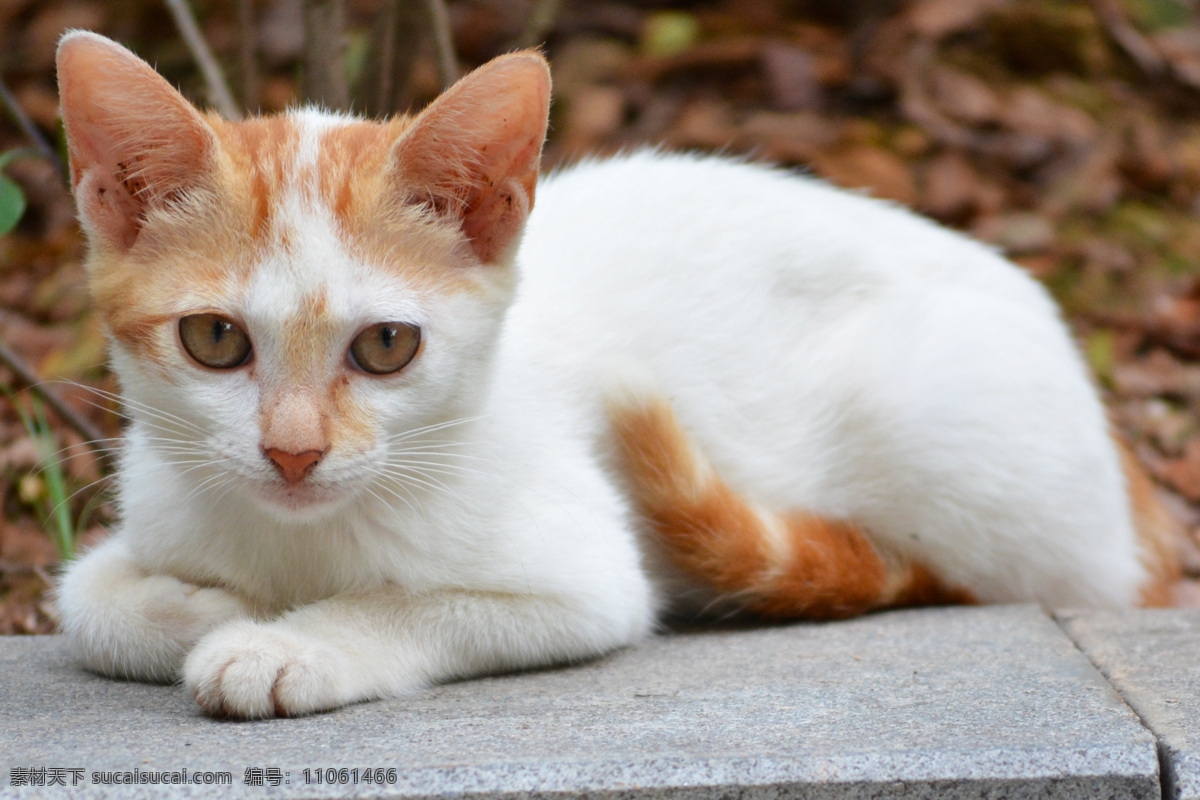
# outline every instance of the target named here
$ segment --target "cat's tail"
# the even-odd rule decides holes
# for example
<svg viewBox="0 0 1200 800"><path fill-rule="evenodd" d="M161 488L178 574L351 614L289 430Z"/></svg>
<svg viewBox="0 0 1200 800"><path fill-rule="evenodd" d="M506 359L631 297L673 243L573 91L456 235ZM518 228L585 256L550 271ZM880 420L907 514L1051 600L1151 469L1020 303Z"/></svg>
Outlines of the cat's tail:
<svg viewBox="0 0 1200 800"><path fill-rule="evenodd" d="M1174 589L1183 576L1180 561L1180 541L1186 534L1181 525L1166 509L1159 498L1156 488L1140 463L1129 448L1117 435L1113 436L1120 454L1134 517L1134 524L1139 542L1141 560L1147 571L1148 578L1141 590L1141 605L1149 607L1166 607L1174 604Z"/></svg>
<svg viewBox="0 0 1200 800"><path fill-rule="evenodd" d="M879 552L861 529L851 523L798 512L783 514L762 508L738 494L725 483L686 434L665 398L631 391L609 401L619 467L624 473L636 508L657 535L665 556L682 572L725 595L743 600L745 609L774 618L840 619L880 608L977 602L969 592L946 585L928 569Z"/></svg>

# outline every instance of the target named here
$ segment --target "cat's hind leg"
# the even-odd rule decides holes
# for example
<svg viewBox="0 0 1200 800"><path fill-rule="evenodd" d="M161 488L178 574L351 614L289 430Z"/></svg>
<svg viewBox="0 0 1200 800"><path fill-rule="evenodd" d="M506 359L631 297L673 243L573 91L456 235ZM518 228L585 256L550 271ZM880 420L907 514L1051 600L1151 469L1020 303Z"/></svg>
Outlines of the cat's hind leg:
<svg viewBox="0 0 1200 800"><path fill-rule="evenodd" d="M667 401L655 395L633 392L609 400L618 461L635 507L653 532L664 557L687 576L746 609L769 617L823 619L847 617L886 607L976 602L968 591L948 585L928 568L879 550L862 529L850 521L829 519L800 511L785 514L760 507L728 486L689 439Z"/></svg>
<svg viewBox="0 0 1200 800"><path fill-rule="evenodd" d="M250 608L237 596L221 588L197 586L167 575L147 573L136 563L124 541L116 535L73 561L59 583L56 601L62 630L77 656L87 668L112 677L158 682L178 681L186 654L205 633L222 623L250 614Z"/></svg>

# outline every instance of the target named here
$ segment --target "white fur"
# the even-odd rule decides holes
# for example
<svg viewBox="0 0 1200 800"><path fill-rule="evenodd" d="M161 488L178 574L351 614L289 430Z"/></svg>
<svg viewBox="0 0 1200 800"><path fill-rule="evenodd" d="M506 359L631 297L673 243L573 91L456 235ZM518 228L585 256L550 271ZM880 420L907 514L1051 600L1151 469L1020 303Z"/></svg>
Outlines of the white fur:
<svg viewBox="0 0 1200 800"><path fill-rule="evenodd" d="M522 281L515 293L503 267L474 268L475 290L452 297L428 293L344 251L324 210L297 202L286 205L294 248L270 254L228 311L245 321L255 346L256 371L204 372L181 360L168 381L117 346L114 359L133 418L119 486L123 524L114 539L75 562L60 588L63 626L89 667L160 681L180 676L208 710L246 716L307 712L401 692L453 677L589 657L638 641L650 631L663 605L628 505L602 458L608 440L602 400L638 373L649 375L727 482L766 508L810 510L858 521L889 548L910 555L986 600L1119 607L1134 603L1142 579L1124 484L1100 404L1055 308L1040 285L987 249L897 208L767 168L722 160L646 153L583 165L543 181L518 257ZM332 499L317 513L290 512L262 498L262 487L277 479L258 448L260 395L290 385L278 353L290 332L281 326L308 290L326 287L338 335L310 378L331 381L353 333L367 323L398 318L422 324L426 350L400 377L355 379L354 395L374 413L374 439L363 447L331 451L310 477ZM407 481L377 468L417 460ZM439 423L447 426L390 443L389 438Z"/></svg>

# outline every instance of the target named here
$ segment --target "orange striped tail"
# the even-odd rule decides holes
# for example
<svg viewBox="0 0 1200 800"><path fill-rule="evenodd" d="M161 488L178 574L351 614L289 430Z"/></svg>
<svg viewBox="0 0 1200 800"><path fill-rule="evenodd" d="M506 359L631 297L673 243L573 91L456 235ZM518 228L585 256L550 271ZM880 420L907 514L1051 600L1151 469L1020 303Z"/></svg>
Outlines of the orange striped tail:
<svg viewBox="0 0 1200 800"><path fill-rule="evenodd" d="M977 602L969 592L945 585L928 568L881 554L861 529L854 524L799 512L781 515L758 507L725 484L686 435L667 402L657 397L615 402L610 408L619 462L626 476L636 507L658 537L666 557L682 572L726 595L742 599L745 609L772 618L836 619L891 607Z"/></svg>

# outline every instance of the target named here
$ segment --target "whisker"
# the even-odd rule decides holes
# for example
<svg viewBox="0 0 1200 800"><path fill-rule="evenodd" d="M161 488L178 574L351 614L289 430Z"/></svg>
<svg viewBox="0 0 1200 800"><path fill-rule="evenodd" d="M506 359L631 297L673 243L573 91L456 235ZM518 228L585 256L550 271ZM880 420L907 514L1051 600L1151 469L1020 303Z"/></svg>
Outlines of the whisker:
<svg viewBox="0 0 1200 800"><path fill-rule="evenodd" d="M211 484L224 478L228 477L227 473L220 473L210 476L196 486L180 501L179 505L183 506L195 496L203 491Z"/></svg>
<svg viewBox="0 0 1200 800"><path fill-rule="evenodd" d="M478 415L480 416L466 417L433 424L414 429L388 437L388 443L393 442L400 441L444 429L466 424L483 419L490 415Z"/></svg>
<svg viewBox="0 0 1200 800"><path fill-rule="evenodd" d="M381 497L368 485L363 487L365 491L375 498L382 505L395 516L398 521L404 521L396 508ZM411 510L416 513L415 507L406 499L392 490L391 493L407 506ZM380 485L379 488L387 489L388 488Z"/></svg>
<svg viewBox="0 0 1200 800"><path fill-rule="evenodd" d="M431 476L422 474L415 475L411 473L403 472L393 472L388 475L395 479L400 479L400 482L408 482L427 487L427 489L441 491L452 496L455 494L452 489L442 482Z"/></svg>
<svg viewBox="0 0 1200 800"><path fill-rule="evenodd" d="M125 396L96 387L69 380L62 379L55 382L68 384L95 394L106 399L113 400L121 405L156 417L162 421L176 424L200 433L204 433L203 429L197 424L176 415L143 402L133 400Z"/></svg>
<svg viewBox="0 0 1200 800"><path fill-rule="evenodd" d="M491 457L465 453L458 453L444 452L436 448L406 448L394 451L396 455L400 456L407 455L414 455L426 457L442 457L478 461L483 461L495 463L499 463L499 459Z"/></svg>
<svg viewBox="0 0 1200 800"><path fill-rule="evenodd" d="M443 465L434 463L405 461L407 462L390 462L384 467L393 467L397 470L394 474L402 475L407 473L402 470L411 468L420 474L427 472L431 473L457 477L461 478L470 475L489 475L485 471L468 468L457 465Z"/></svg>

